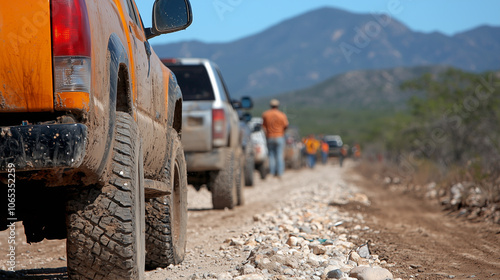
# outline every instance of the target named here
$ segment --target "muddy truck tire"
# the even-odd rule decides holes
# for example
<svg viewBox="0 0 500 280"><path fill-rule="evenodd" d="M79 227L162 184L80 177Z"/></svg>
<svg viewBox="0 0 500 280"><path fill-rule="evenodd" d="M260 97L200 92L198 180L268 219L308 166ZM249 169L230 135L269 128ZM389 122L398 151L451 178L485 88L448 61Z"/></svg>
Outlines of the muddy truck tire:
<svg viewBox="0 0 500 280"><path fill-rule="evenodd" d="M82 190L68 200L67 213L67 240L68 274L70 279L93 279L143 279L144 271L144 242L144 211L143 166L140 140L138 134L137 124L129 114L122 112L116 112L116 120L115 137L113 145L110 177L105 185L101 188L93 187Z"/></svg>
<svg viewBox="0 0 500 280"><path fill-rule="evenodd" d="M224 169L213 173L211 180L211 184L212 202L214 209L222 209L226 208L233 209L237 203L237 191L236 176L237 170L236 165L239 160L237 161L233 152L229 157L228 162Z"/></svg>
<svg viewBox="0 0 500 280"><path fill-rule="evenodd" d="M167 184L172 187L169 195L151 199L146 204L146 268L151 269L162 267L166 267L171 264L175 265L181 263L185 256L186 241L187 221L187 188L186 167L183 149L181 143L179 136L175 132L171 156L165 167L165 179Z"/></svg>

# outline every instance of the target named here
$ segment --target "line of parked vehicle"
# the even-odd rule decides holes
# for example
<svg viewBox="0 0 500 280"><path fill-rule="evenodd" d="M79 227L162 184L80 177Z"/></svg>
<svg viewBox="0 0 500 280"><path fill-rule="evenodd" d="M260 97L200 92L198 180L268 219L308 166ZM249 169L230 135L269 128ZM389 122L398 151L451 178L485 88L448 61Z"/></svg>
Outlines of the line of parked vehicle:
<svg viewBox="0 0 500 280"><path fill-rule="evenodd" d="M262 118L253 116L248 112L253 106L252 98L243 96L240 100L233 99L230 94L219 68L213 61L201 58L169 58L161 60L175 75L183 96L182 117L182 142L186 160L188 184L192 185L197 191L206 186L211 193L214 209L233 208L244 203L243 186L254 186L254 172L258 171L261 179L265 179L269 172L269 163L266 137L262 127ZM287 168L298 169L305 166L304 147L299 134L298 128L291 126L286 132L285 163Z"/></svg>

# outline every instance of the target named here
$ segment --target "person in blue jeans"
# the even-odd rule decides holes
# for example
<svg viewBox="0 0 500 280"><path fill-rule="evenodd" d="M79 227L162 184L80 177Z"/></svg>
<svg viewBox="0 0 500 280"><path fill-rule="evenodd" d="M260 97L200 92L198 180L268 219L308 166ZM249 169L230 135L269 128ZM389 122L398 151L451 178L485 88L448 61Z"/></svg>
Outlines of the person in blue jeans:
<svg viewBox="0 0 500 280"><path fill-rule="evenodd" d="M285 167L284 160L285 137L275 137L273 138L267 138L267 142L269 157L269 161L270 173L275 175L277 177L281 177L284 172Z"/></svg>
<svg viewBox="0 0 500 280"><path fill-rule="evenodd" d="M269 161L270 173L276 177L280 177L283 175L285 167L284 157L285 139L285 131L289 124L286 115L278 109L279 105L279 101L273 98L270 102L271 109L265 111L262 115L263 122L262 126L266 134L269 156Z"/></svg>

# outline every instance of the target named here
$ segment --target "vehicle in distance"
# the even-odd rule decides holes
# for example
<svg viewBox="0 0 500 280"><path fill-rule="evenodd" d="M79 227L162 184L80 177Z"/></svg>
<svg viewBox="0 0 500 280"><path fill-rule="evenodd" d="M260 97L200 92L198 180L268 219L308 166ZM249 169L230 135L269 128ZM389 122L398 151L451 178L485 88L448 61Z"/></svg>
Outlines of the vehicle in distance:
<svg viewBox="0 0 500 280"><path fill-rule="evenodd" d="M183 95L183 134L182 141L186 159L188 175L188 183L193 185L198 190L205 185L210 190L212 197L212 204L215 209L233 208L237 205L243 204L243 173L244 155L242 149L240 126L240 120L218 66L213 62L207 59L195 58L176 58L162 60L175 74ZM242 100L241 105L249 104Z"/></svg>
<svg viewBox="0 0 500 280"><path fill-rule="evenodd" d="M253 174L255 170L255 160L254 151L255 153L254 145L252 139L252 129L249 123L252 117L250 113L242 110L242 106L249 108L253 107L253 105L250 98L244 98L248 104L243 104L239 101L233 101L233 107L237 109L240 120L240 137L242 145L242 149L244 154L244 178L245 186L253 186L254 184Z"/></svg>
<svg viewBox="0 0 500 280"><path fill-rule="evenodd" d="M22 221L28 243L46 239L67 239L67 270L69 279L144 279L144 267L163 267L181 262L185 256L187 211L187 185L184 154L180 141L182 112L182 96L170 70L163 65L149 44L148 38L186 28L192 21L189 0L158 0L154 2L152 28L144 28L134 0L33 0L33 1L0 1L0 85L0 188L9 193L9 205L4 200L0 214L0 230L11 228L14 221Z"/></svg>
<svg viewBox="0 0 500 280"><path fill-rule="evenodd" d="M296 126L289 126L285 133L285 147L284 151L285 165L288 168L295 169L299 169L305 166L305 158L303 153L304 145L301 140L299 130Z"/></svg>
<svg viewBox="0 0 500 280"><path fill-rule="evenodd" d="M254 148L254 155L255 169L259 172L261 179L265 179L270 172L269 167L269 157L267 145L267 140L264 132L262 128L262 122L263 124L262 118L257 117L253 117L249 123L252 131L252 135L251 136Z"/></svg>
<svg viewBox="0 0 500 280"><path fill-rule="evenodd" d="M341 147L342 149L343 143L341 137L338 135L325 135L323 139L329 146L329 156L332 157L339 157L341 152Z"/></svg>

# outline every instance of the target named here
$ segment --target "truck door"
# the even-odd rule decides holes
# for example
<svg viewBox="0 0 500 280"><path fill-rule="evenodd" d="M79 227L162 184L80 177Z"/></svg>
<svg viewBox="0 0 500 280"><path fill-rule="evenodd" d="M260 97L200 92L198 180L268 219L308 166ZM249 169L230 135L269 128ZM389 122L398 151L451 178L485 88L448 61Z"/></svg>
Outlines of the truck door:
<svg viewBox="0 0 500 280"><path fill-rule="evenodd" d="M124 0L126 3L125 7L128 13L127 24L126 28L130 35L128 43L133 55L130 62L133 68L134 66L135 77L132 77L132 86L134 87L132 90L134 100L138 114L143 114L150 115L147 113L152 111L152 102L150 92L151 92L150 63L151 48L145 37L144 31L140 19L139 15L132 0ZM145 116L138 116L138 118L143 118Z"/></svg>
<svg viewBox="0 0 500 280"><path fill-rule="evenodd" d="M152 62L154 54L146 37L140 16L133 0L125 0L127 11L129 16L127 24L127 29L130 34L129 45L133 56L130 62L135 71L135 77L132 77L133 83L133 96L136 106L137 120L140 133L143 137L143 143L144 165L149 166L155 165L159 162L163 163L166 151L165 149L166 145L159 145L159 143L166 143L166 139L167 133L165 125L156 121L162 117L166 118L164 115L165 109L158 111L158 106L164 108L166 95L165 91L153 90L154 84L157 80L158 73L162 74L161 69L153 67Z"/></svg>

